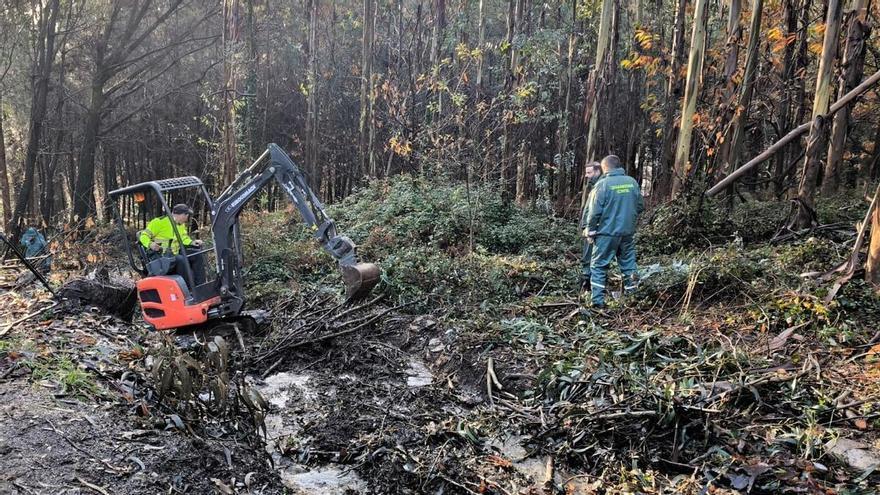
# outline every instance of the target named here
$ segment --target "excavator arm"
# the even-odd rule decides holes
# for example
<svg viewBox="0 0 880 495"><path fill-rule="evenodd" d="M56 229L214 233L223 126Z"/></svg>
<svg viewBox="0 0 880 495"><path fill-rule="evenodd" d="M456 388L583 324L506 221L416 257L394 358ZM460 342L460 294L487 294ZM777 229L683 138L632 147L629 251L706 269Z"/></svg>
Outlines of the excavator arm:
<svg viewBox="0 0 880 495"><path fill-rule="evenodd" d="M244 302L241 269L243 263L239 222L239 214L247 203L265 187L275 181L285 193L314 232L314 236L326 251L330 253L339 264L346 287L346 294L349 299L357 299L368 293L378 283L379 269L374 263L357 263L356 246L348 237L338 234L335 223L330 217L319 199L308 185L301 171L284 151L275 144L269 144L267 150L218 197L212 206L212 229L218 261L218 266L221 295L230 302L232 311L239 311Z"/></svg>

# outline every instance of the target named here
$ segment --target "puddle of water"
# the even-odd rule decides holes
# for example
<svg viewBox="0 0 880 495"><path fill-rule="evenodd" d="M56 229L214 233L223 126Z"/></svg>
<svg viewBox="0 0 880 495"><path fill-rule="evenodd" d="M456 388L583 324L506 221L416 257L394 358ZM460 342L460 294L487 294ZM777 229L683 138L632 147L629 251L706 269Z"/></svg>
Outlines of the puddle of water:
<svg viewBox="0 0 880 495"><path fill-rule="evenodd" d="M288 399L291 397L291 389L299 390L302 394L303 398L309 401L315 400L316 396L315 391L311 388L309 383L312 378L308 375L303 375L287 372L282 372L265 378L263 385L257 385L258 390L269 403L279 408L286 408Z"/></svg>
<svg viewBox="0 0 880 495"><path fill-rule="evenodd" d="M495 439L488 444L496 448L499 452L501 456L511 461L514 468L521 473L532 478L536 482L540 483L544 481L546 476L546 458L538 457L532 457L526 458L529 452L521 445L525 437L515 435L500 439ZM556 483L561 481L560 473L556 472L555 477Z"/></svg>
<svg viewBox="0 0 880 495"><path fill-rule="evenodd" d="M406 373L408 375L407 380L407 385L412 388L417 388L427 386L433 383L433 375L431 372L421 361L413 359L409 361Z"/></svg>
<svg viewBox="0 0 880 495"><path fill-rule="evenodd" d="M365 481L354 472L346 472L334 467L324 467L297 473L292 470L283 470L280 474L282 482L285 487L294 490L294 494L344 495L353 491L357 493L366 493L367 487Z"/></svg>
<svg viewBox="0 0 880 495"><path fill-rule="evenodd" d="M249 381L274 408L265 418L267 438L266 449L277 468L283 484L296 495L343 495L349 493L367 493L367 483L354 472L343 472L343 468L332 464L313 469L297 463L282 453L287 442L307 443L308 439L307 433L300 426L310 410L317 414L320 404L311 375L282 372L268 377L262 381L255 379Z"/></svg>

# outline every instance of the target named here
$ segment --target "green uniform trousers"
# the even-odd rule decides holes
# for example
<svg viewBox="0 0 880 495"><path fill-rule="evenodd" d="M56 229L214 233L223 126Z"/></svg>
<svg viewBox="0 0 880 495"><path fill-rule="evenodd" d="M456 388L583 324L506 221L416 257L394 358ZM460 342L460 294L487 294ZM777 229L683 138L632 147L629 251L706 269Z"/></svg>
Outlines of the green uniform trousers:
<svg viewBox="0 0 880 495"><path fill-rule="evenodd" d="M632 235L626 236L617 236L598 235L594 239L592 247L591 268L591 298L593 306L603 306L605 302L605 292L608 269L612 261L616 259L624 279L624 292L631 292L636 289L638 280L637 275L636 253L634 240Z"/></svg>

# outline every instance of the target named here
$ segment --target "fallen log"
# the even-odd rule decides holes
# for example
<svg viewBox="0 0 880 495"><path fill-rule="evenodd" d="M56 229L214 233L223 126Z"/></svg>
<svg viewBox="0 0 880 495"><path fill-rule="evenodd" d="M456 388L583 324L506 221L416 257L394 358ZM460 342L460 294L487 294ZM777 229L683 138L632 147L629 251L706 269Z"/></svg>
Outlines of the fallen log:
<svg viewBox="0 0 880 495"><path fill-rule="evenodd" d="M736 169L710 189L705 194L710 197L715 195L725 189L751 169L767 160L791 142L798 138L810 129L811 122L807 122L794 129L753 159ZM829 109L828 113L822 116L827 119L844 108L868 89L880 81L880 70L864 81L851 91L836 101Z"/></svg>
<svg viewBox="0 0 880 495"><path fill-rule="evenodd" d="M111 282L107 280L82 278L78 278L69 281L57 290L56 298L64 303L64 309L72 311L78 311L93 307L97 308L103 312L116 316L125 321L131 321L135 311L137 300L136 292L134 286Z"/></svg>

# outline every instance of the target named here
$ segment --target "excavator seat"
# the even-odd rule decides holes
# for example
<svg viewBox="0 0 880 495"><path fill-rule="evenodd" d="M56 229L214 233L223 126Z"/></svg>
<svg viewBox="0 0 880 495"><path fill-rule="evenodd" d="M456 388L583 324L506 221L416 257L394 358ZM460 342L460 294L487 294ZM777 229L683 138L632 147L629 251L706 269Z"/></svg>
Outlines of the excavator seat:
<svg viewBox="0 0 880 495"><path fill-rule="evenodd" d="M205 322L208 318L209 309L220 302L220 296L196 303L182 276L178 275L162 275L143 278L136 283L138 297L140 301L145 321L158 330L171 329Z"/></svg>

